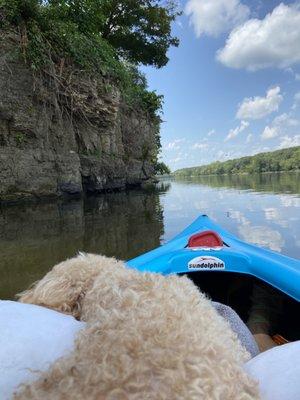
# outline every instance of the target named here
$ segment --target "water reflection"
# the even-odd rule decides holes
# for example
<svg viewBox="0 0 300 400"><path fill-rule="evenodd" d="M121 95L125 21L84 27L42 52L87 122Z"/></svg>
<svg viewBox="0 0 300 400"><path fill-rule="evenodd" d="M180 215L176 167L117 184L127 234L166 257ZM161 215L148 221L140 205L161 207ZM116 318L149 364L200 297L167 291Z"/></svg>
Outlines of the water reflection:
<svg viewBox="0 0 300 400"><path fill-rule="evenodd" d="M257 244L262 247L266 247L278 252L281 252L284 245L284 240L281 235L279 231L272 229L269 227L262 225L257 226L253 226L249 223L248 225L243 225L238 227L239 236L243 239L251 243Z"/></svg>
<svg viewBox="0 0 300 400"><path fill-rule="evenodd" d="M202 176L187 179L186 182L202 184L217 188L231 188L256 191L261 192L284 193L289 193L300 194L300 172L285 172L281 173L276 173L254 174L224 175ZM179 181L184 180L181 177Z"/></svg>
<svg viewBox="0 0 300 400"><path fill-rule="evenodd" d="M296 258L300 258L300 218L299 173L264 175L259 178L250 176L222 177L206 177L202 179L162 181L156 188L150 187L144 190L110 194L71 202L61 202L44 204L18 205L0 208L0 298L9 298L42 276L56 263L74 255L79 251L94 252L124 259L128 259L156 247L162 242L168 240L189 224L200 214L207 214L222 226L243 239Z"/></svg>
<svg viewBox="0 0 300 400"><path fill-rule="evenodd" d="M162 210L159 199L159 194L166 191L168 187L164 186L158 191L151 191L109 194L96 198L92 198L65 203L56 203L7 207L0 209L0 298L9 298L45 274L51 266L64 259L75 255L79 250L104 254L108 256L115 256L122 259L128 259L158 246L163 233Z"/></svg>
<svg viewBox="0 0 300 400"><path fill-rule="evenodd" d="M225 228L232 232L242 239L260 246L268 248L296 258L300 258L300 250L299 241L300 231L299 227L300 219L300 189L300 174L296 173L284 174L266 174L252 177L248 175L230 176L211 176L189 179L177 179L172 182L172 188L163 202L165 221L165 239L168 239L194 219L201 213L207 214Z"/></svg>

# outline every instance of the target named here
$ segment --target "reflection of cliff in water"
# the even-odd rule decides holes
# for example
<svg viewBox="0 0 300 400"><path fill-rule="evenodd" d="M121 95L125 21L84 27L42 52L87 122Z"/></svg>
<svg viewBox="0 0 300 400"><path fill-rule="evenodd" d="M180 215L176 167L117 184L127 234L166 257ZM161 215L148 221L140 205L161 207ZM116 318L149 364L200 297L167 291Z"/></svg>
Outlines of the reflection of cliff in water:
<svg viewBox="0 0 300 400"><path fill-rule="evenodd" d="M245 190L252 190L258 192L287 193L300 194L300 172L288 172L286 173L275 173L251 174L221 175L200 176L185 178L176 178L177 181L189 182L194 184L197 183L212 187L221 188L231 188Z"/></svg>
<svg viewBox="0 0 300 400"><path fill-rule="evenodd" d="M160 191L165 191L169 188L163 187L157 190L135 191L109 194L98 197L64 203L62 202L43 204L36 204L8 207L0 209L0 252L1 256L0 265L0 299L10 298L16 293L44 275L53 265L81 251L98 253L123 259L128 259L158 246L163 233L163 219L159 196Z"/></svg>

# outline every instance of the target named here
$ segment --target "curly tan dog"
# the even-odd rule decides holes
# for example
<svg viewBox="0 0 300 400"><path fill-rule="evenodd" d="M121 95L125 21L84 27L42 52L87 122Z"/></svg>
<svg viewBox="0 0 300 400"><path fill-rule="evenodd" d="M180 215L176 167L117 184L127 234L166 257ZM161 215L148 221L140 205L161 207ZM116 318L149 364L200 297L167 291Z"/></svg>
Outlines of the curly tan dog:
<svg viewBox="0 0 300 400"><path fill-rule="evenodd" d="M71 354L56 361L52 367L35 382L26 386L16 395L14 399L44 399L139 400L158 400L162 399L179 400L235 400L259 399L257 386L245 373L242 366L249 357L226 321L219 316L209 301L187 277L170 276L166 277L157 274L141 273L126 267L123 262L100 256L88 254L79 256L59 264L31 289L20 295L20 301L49 307L62 312L72 314L76 317L87 322L86 328L80 332L76 340L75 349Z"/></svg>

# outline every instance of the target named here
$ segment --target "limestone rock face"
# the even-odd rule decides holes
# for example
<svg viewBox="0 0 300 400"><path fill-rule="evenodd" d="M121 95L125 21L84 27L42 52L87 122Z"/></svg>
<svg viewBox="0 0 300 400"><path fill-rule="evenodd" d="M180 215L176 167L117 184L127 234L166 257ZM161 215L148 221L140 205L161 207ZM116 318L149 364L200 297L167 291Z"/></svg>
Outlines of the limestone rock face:
<svg viewBox="0 0 300 400"><path fill-rule="evenodd" d="M38 79L16 53L19 37L14 34L10 34L1 39L0 52L0 201L6 201L29 198L55 197L63 195L79 195L83 192L98 192L139 185L153 175L153 166L148 155L155 149L155 123L145 111L130 109L124 102L119 90L109 80L95 80L82 74L78 71L72 71L56 80L49 75L49 82L45 77L43 87L38 86Z"/></svg>

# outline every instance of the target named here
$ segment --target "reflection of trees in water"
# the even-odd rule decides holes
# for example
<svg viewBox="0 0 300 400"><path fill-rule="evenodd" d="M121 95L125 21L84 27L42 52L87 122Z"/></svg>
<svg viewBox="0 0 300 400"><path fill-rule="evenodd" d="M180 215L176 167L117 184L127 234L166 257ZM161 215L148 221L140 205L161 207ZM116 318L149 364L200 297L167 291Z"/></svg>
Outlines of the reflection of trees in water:
<svg viewBox="0 0 300 400"><path fill-rule="evenodd" d="M1 255L0 266L0 298L10 298L17 292L25 288L34 281L42 276L55 264L69 257L73 256L79 251L99 253L123 259L128 259L158 246L163 233L163 215L158 193L166 191L165 187L152 190L115 193L76 201L12 206L0 209L0 251Z"/></svg>
<svg viewBox="0 0 300 400"><path fill-rule="evenodd" d="M168 192L171 187L171 184L172 183L161 180L160 180L155 184L151 184L147 185L144 189L144 191L149 192L160 194L164 194L164 193Z"/></svg>
<svg viewBox="0 0 300 400"><path fill-rule="evenodd" d="M188 178L187 179L181 178L175 179L178 181L197 183L218 188L232 188L246 190L251 190L261 192L284 193L300 194L300 172L291 172L289 173L275 173L253 174L220 175L201 176Z"/></svg>
<svg viewBox="0 0 300 400"><path fill-rule="evenodd" d="M123 259L128 259L157 246L160 244L160 238L163 234L163 221L162 210L159 199L158 193L152 192L138 192L133 192L113 194L95 198L89 198L85 201L84 206L85 223L84 232L84 247L85 251L96 251L111 256L116 256Z"/></svg>

